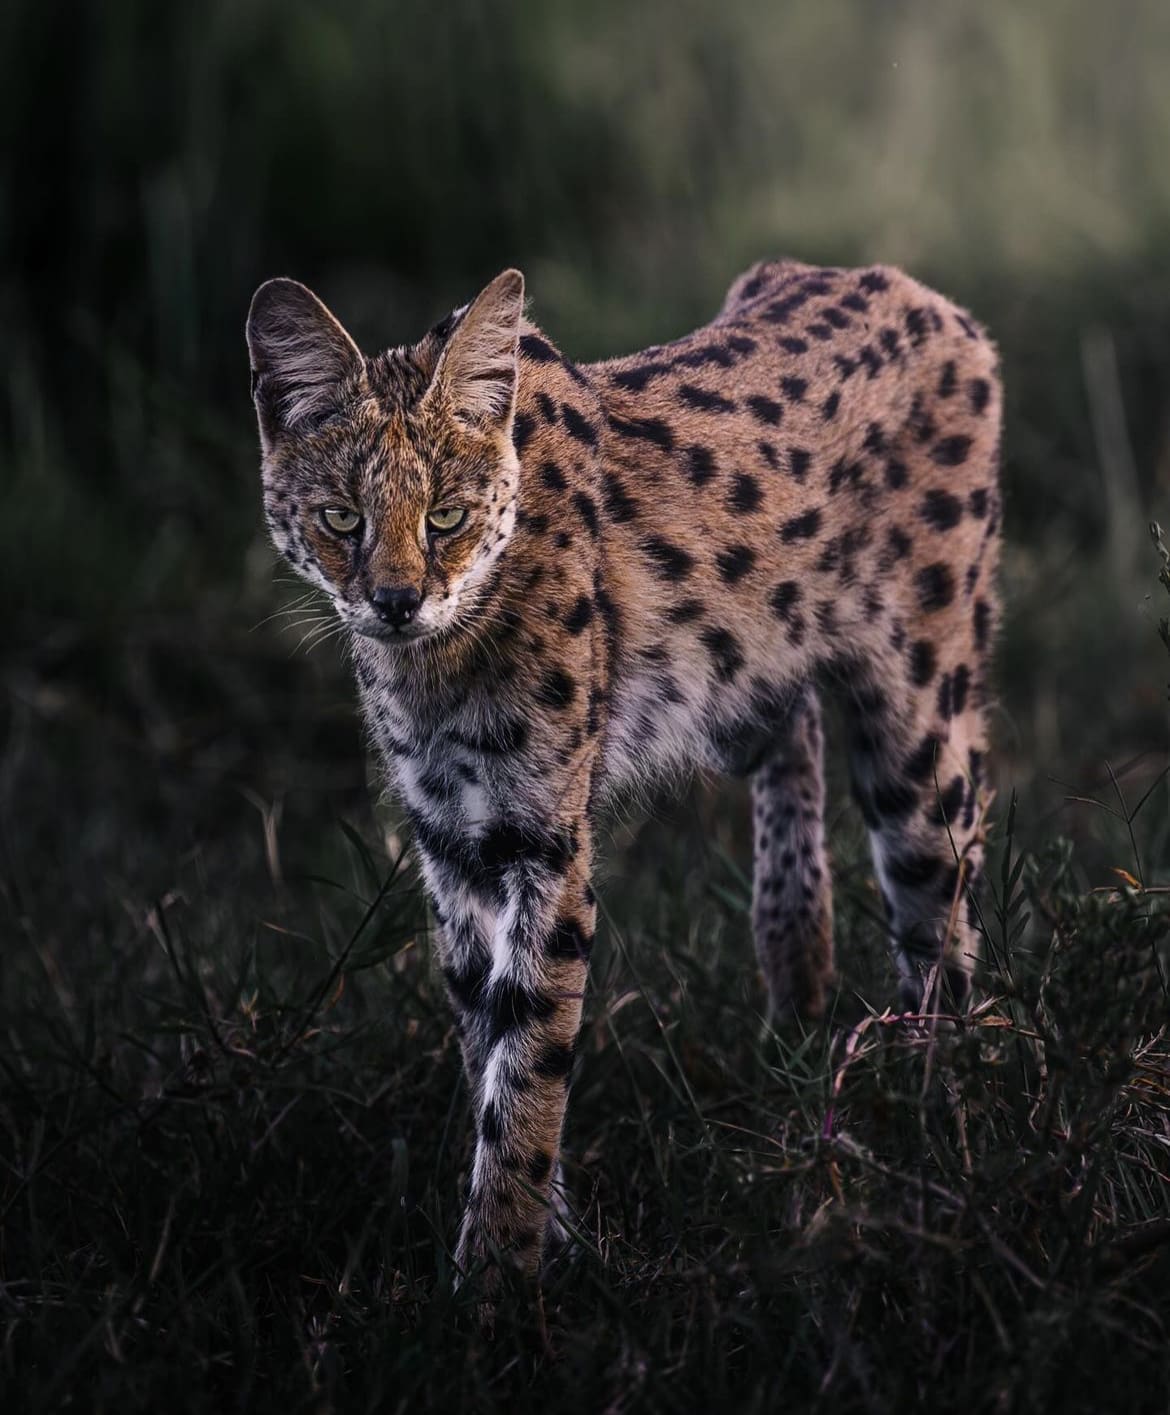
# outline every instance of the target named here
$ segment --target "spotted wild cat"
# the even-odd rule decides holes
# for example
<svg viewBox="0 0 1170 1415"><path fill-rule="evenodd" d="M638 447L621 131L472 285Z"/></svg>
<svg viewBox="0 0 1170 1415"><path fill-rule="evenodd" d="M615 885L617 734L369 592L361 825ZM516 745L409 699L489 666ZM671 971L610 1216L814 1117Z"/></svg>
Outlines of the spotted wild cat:
<svg viewBox="0 0 1170 1415"><path fill-rule="evenodd" d="M853 785L870 832L904 1007L920 1008L928 983L961 1005L976 948L965 896L979 873L978 796L984 761L988 654L996 617L1000 393L994 347L961 310L893 268L846 270L764 262L737 279L712 323L671 344L600 364L576 366L523 317L523 277L508 270L417 342L366 358L316 296L292 280L270 280L254 296L247 329L261 439L265 508L274 543L298 572L328 594L347 629L369 730L405 808L437 924L437 946L456 1018L476 1117L475 1156L457 1256L461 1266L502 1253L529 1270L540 1258L595 924L591 872L596 812L613 789L692 767L751 774L755 830L754 937L773 1005L819 1014L832 970L831 894L824 844L819 688L837 687L848 714Z"/></svg>

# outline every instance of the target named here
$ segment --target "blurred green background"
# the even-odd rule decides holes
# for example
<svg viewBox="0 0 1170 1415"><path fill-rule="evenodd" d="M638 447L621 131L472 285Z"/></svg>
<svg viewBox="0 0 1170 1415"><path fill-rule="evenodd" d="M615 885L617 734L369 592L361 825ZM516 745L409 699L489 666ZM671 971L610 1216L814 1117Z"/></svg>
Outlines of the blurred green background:
<svg viewBox="0 0 1170 1415"><path fill-rule="evenodd" d="M59 856L51 813L29 811L28 795L84 801L84 831L127 856L112 797L129 776L155 783L132 810L167 825L201 779L233 787L274 800L325 754L356 803L365 787L348 683L334 648L294 658L299 636L266 619L288 595L260 528L256 449L241 328L252 288L275 273L312 283L371 348L412 338L506 263L526 270L535 317L572 357L587 358L669 338L710 317L733 275L759 256L786 254L821 263L894 261L968 305L1000 341L1008 387L1006 616L996 728L1000 783L1036 800L1041 823L1064 810L1053 778L1095 791L1114 768L1139 793L1166 760L1166 677L1149 597L1157 588L1146 520L1170 515L1170 5L1144 0L1107 8L1087 0L886 0L591 2L209 0L199 4L10 1L0 14L0 342L0 566L10 751L21 751L33 785L9 765L6 810Z"/></svg>

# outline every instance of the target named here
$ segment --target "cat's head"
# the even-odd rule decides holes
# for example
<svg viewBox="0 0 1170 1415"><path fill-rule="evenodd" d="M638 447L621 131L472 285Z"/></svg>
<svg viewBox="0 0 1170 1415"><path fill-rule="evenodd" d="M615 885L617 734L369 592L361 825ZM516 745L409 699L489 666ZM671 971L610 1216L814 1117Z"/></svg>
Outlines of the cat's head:
<svg viewBox="0 0 1170 1415"><path fill-rule="evenodd" d="M274 544L299 574L329 595L341 620L355 633L408 647L455 628L470 617L515 526L519 467L512 440L524 284L520 272L508 269L491 282L469 306L452 314L418 343L366 358L322 301L292 279L273 279L256 290L246 323L254 399L259 421L266 516Z"/></svg>

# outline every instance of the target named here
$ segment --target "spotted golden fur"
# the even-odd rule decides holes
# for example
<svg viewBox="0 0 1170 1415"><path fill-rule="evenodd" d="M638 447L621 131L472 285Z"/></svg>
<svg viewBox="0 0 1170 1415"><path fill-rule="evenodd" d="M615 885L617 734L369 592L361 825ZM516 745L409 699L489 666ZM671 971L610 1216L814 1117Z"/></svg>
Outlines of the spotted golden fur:
<svg viewBox="0 0 1170 1415"><path fill-rule="evenodd" d="M700 766L752 775L755 840L754 935L773 1006L820 1013L832 967L831 895L824 849L819 690L835 687L849 716L852 780L871 835L904 1007L964 999L976 945L965 903L981 864L977 822L1000 510L996 480L1001 398L993 346L962 311L895 269L843 270L765 262L739 277L712 323L676 342L589 367L573 365L522 315L523 279L511 270L415 344L366 358L315 296L292 281L271 281L256 293L248 324L268 521L276 544L298 571L328 593L352 636L352 655L370 733L411 819L473 1097L478 1136L458 1254L461 1265L508 1254L530 1269L539 1261L596 918L590 879L596 809L611 790ZM324 510L361 518L348 536L328 528Z"/></svg>

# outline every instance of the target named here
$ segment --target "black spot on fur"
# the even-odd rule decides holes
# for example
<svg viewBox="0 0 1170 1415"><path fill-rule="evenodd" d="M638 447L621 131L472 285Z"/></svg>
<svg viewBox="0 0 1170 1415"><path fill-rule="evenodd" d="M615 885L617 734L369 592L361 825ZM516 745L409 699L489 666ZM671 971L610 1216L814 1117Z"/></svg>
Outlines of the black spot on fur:
<svg viewBox="0 0 1170 1415"><path fill-rule="evenodd" d="M493 1045L509 1032L522 1029L534 1021L546 1021L556 1008L552 1000L520 984L498 979L487 994L489 1043Z"/></svg>
<svg viewBox="0 0 1170 1415"><path fill-rule="evenodd" d="M725 369L733 366L734 360L728 349L718 344L710 343L680 354L673 361L675 367L698 368L714 365Z"/></svg>
<svg viewBox="0 0 1170 1415"><path fill-rule="evenodd" d="M938 562L923 568L917 572L915 579L921 608L926 612L937 612L949 605L953 600L955 592L954 574L946 564Z"/></svg>
<svg viewBox="0 0 1170 1415"><path fill-rule="evenodd" d="M935 734L927 734L907 759L904 768L907 777L912 781L922 783L932 778L940 740Z"/></svg>
<svg viewBox="0 0 1170 1415"><path fill-rule="evenodd" d="M705 604L699 599L691 597L678 602L666 610L666 619L673 624L681 624L692 622L701 617L705 610Z"/></svg>
<svg viewBox="0 0 1170 1415"><path fill-rule="evenodd" d="M954 715L958 716L964 711L967 703L970 685L970 673L966 664L959 664L954 671L952 678L952 708Z"/></svg>
<svg viewBox="0 0 1170 1415"><path fill-rule="evenodd" d="M916 392L912 400L908 420L908 424L915 439L920 444L930 441L934 437L936 430L936 426L921 392Z"/></svg>
<svg viewBox="0 0 1170 1415"><path fill-rule="evenodd" d="M694 567L694 559L688 552L659 536L650 536L640 541L640 547L644 554L653 562L655 570L661 578L670 581L678 581L689 575Z"/></svg>
<svg viewBox="0 0 1170 1415"><path fill-rule="evenodd" d="M542 363L559 362L559 357L554 349L540 336L533 334L524 334L519 341L520 355L534 362Z"/></svg>
<svg viewBox="0 0 1170 1415"><path fill-rule="evenodd" d="M667 452L673 450L674 442L672 430L663 420L656 418L637 418L625 419L611 414L608 419L609 425L613 431L626 438L645 440Z"/></svg>
<svg viewBox="0 0 1170 1415"><path fill-rule="evenodd" d="M831 421L836 417L840 404L840 393L835 390L826 397L821 406L821 416L823 421Z"/></svg>
<svg viewBox="0 0 1170 1415"><path fill-rule="evenodd" d="M973 614L973 628L976 647L980 650L984 650L988 643L990 627L990 610L988 605L984 600L980 599L975 602Z"/></svg>
<svg viewBox="0 0 1170 1415"><path fill-rule="evenodd" d="M565 626L569 633L575 635L579 634L591 624L593 617L593 602L590 596L584 594L579 596L566 614L564 620Z"/></svg>
<svg viewBox="0 0 1170 1415"><path fill-rule="evenodd" d="M932 460L938 465L951 467L960 465L967 461L972 441L969 436L955 435L938 441L931 450Z"/></svg>
<svg viewBox="0 0 1170 1415"><path fill-rule="evenodd" d="M887 462L885 468L885 478L887 486L892 490L898 490L905 486L908 478L907 466L900 460L896 458L890 458Z"/></svg>
<svg viewBox="0 0 1170 1415"><path fill-rule="evenodd" d="M789 466L792 476L799 482L803 483L806 477L811 464L812 456L811 452L802 448L794 447L789 449Z"/></svg>
<svg viewBox="0 0 1170 1415"><path fill-rule="evenodd" d="M944 365L940 376L937 393L940 398L947 399L954 395L957 387L957 376L955 360L947 360Z"/></svg>
<svg viewBox="0 0 1170 1415"><path fill-rule="evenodd" d="M935 488L928 491L924 496L920 504L920 517L938 531L949 531L961 522L963 512L962 505L958 498L947 491Z"/></svg>
<svg viewBox="0 0 1170 1415"><path fill-rule="evenodd" d="M775 400L759 395L751 395L746 400L748 408L754 417L762 423L774 426L780 423L783 411L782 405Z"/></svg>
<svg viewBox="0 0 1170 1415"><path fill-rule="evenodd" d="M862 275L859 282L862 289L870 293L874 293L887 290L889 285L888 279L879 270L871 270Z"/></svg>
<svg viewBox="0 0 1170 1415"><path fill-rule="evenodd" d="M963 776L955 776L941 794L936 798L931 818L937 825L944 826L957 820L964 803L966 795L966 785Z"/></svg>
<svg viewBox="0 0 1170 1415"><path fill-rule="evenodd" d="M497 1108L490 1100L484 1107L479 1119L479 1136L487 1145L498 1145L502 1137L502 1126Z"/></svg>
<svg viewBox="0 0 1170 1415"><path fill-rule="evenodd" d="M908 310L905 315L905 324L908 335L914 348L920 346L927 337L927 323L925 310L917 306Z"/></svg>
<svg viewBox="0 0 1170 1415"><path fill-rule="evenodd" d="M686 468L688 477L697 486L703 486L714 477L716 469L714 456L710 448L697 444L688 447Z"/></svg>
<svg viewBox="0 0 1170 1415"><path fill-rule="evenodd" d="M487 961L470 961L461 968L448 966L443 969L443 976L456 1007L465 1011L474 1009L480 1001L489 971Z"/></svg>
<svg viewBox="0 0 1170 1415"><path fill-rule="evenodd" d="M894 360L900 356L901 348L899 336L893 328L886 326L879 333L879 342L887 358Z"/></svg>
<svg viewBox="0 0 1170 1415"><path fill-rule="evenodd" d="M534 1065L534 1071L542 1077L549 1079L562 1079L567 1080L571 1073L574 1060L574 1051L572 1046L561 1043L550 1043L541 1052Z"/></svg>
<svg viewBox="0 0 1170 1415"><path fill-rule="evenodd" d="M535 429L535 419L528 413L517 413L513 419L512 440L517 455L521 456Z"/></svg>
<svg viewBox="0 0 1170 1415"><path fill-rule="evenodd" d="M812 508L798 516L791 518L783 524L780 530L781 539L786 543L812 538L818 533L822 520L822 514L820 508Z"/></svg>
<svg viewBox="0 0 1170 1415"><path fill-rule="evenodd" d="M874 788L871 799L874 812L884 821L903 819L911 813L917 804L917 792L903 782L890 779L879 782Z"/></svg>
<svg viewBox="0 0 1170 1415"><path fill-rule="evenodd" d="M552 1156L545 1151L536 1151L529 1159L526 1170L530 1182L537 1186L542 1185L549 1177L552 1167Z"/></svg>
<svg viewBox="0 0 1170 1415"><path fill-rule="evenodd" d="M765 440L761 440L757 445L759 451L763 459L769 468L774 470L778 467L779 463L778 455L774 444Z"/></svg>
<svg viewBox="0 0 1170 1415"><path fill-rule="evenodd" d="M798 291L781 299L775 301L763 311L763 317L772 323L785 323L793 314L807 303L809 297L805 291Z"/></svg>
<svg viewBox="0 0 1170 1415"><path fill-rule="evenodd" d="M982 415L986 410L990 401L992 389L990 382L982 377L970 381L968 388L969 399L972 410L976 415Z"/></svg>
<svg viewBox="0 0 1170 1415"><path fill-rule="evenodd" d="M831 495L837 493L843 485L858 485L863 479L864 467L858 462L841 458L834 465L830 472L828 486Z"/></svg>
<svg viewBox="0 0 1170 1415"><path fill-rule="evenodd" d="M566 431L577 440L592 448L597 446L598 437L596 428L577 408L570 404L562 402L561 408L562 418Z"/></svg>
<svg viewBox="0 0 1170 1415"><path fill-rule="evenodd" d="M983 519L987 513L988 505L988 491L984 488L977 488L969 493L968 503L971 513L976 519Z"/></svg>
<svg viewBox="0 0 1170 1415"><path fill-rule="evenodd" d="M544 705L557 710L563 710L571 704L576 693L576 682L564 669L554 668L545 674L537 688L535 695L537 701Z"/></svg>
<svg viewBox="0 0 1170 1415"><path fill-rule="evenodd" d="M864 367L869 380L875 379L883 367L881 356L868 344L861 347L858 351L859 360Z"/></svg>
<svg viewBox="0 0 1170 1415"><path fill-rule="evenodd" d="M719 574L723 581L728 584L735 584L750 571L755 562L756 556L754 551L746 545L739 544L726 548L717 555L716 562Z"/></svg>
<svg viewBox="0 0 1170 1415"><path fill-rule="evenodd" d="M554 402L547 393L541 391L536 395L539 408L543 417L547 423L552 424L556 423L558 416Z"/></svg>
<svg viewBox="0 0 1170 1415"><path fill-rule="evenodd" d="M496 874L511 865L525 861L556 873L563 873L578 849L575 840L569 833L519 824L506 820L488 829L478 842L478 848L473 844L463 847L477 852L479 867L489 874Z"/></svg>
<svg viewBox="0 0 1170 1415"><path fill-rule="evenodd" d="M784 376L780 382L780 387L785 396L794 402L802 402L806 396L808 384L806 379L794 376ZM807 347L802 344L802 349Z"/></svg>
<svg viewBox="0 0 1170 1415"><path fill-rule="evenodd" d="M596 537L599 531L599 525L596 504L588 494L577 490L572 496L573 503L590 533Z"/></svg>
<svg viewBox="0 0 1170 1415"><path fill-rule="evenodd" d="M931 681L936 669L936 652L934 646L927 640L918 640L911 646L910 657L910 667L911 679L916 686L923 687Z"/></svg>
<svg viewBox="0 0 1170 1415"><path fill-rule="evenodd" d="M649 381L670 371L671 364L663 362L651 362L641 364L632 368L615 372L610 375L611 382L619 388L634 392L642 392Z"/></svg>
<svg viewBox="0 0 1170 1415"><path fill-rule="evenodd" d="M540 475L543 485L551 491L562 491L566 489L567 483L563 474L555 462L547 461L542 466Z"/></svg>
<svg viewBox="0 0 1170 1415"><path fill-rule="evenodd" d="M806 341L798 337L790 336L785 336L778 339L779 346L786 352L796 355L807 353L809 347Z"/></svg>
<svg viewBox="0 0 1170 1415"><path fill-rule="evenodd" d="M603 483L603 499L607 514L614 523L628 523L638 515L638 503L630 497L623 483L612 473L606 472Z"/></svg>
<svg viewBox="0 0 1170 1415"><path fill-rule="evenodd" d="M763 503L763 497L759 482L750 474L741 472L735 475L728 496L728 504L731 509L739 513L749 513L757 511Z"/></svg>
<svg viewBox="0 0 1170 1415"><path fill-rule="evenodd" d="M801 591L799 585L794 581L789 580L780 583L774 588L769 597L769 604L774 614L782 620L790 620L795 607L801 599Z"/></svg>
<svg viewBox="0 0 1170 1415"><path fill-rule="evenodd" d="M885 432L881 424L872 421L868 426L863 445L865 451L876 456L885 452L887 443Z"/></svg>
<svg viewBox="0 0 1170 1415"><path fill-rule="evenodd" d="M715 413L726 413L734 411L736 407L735 402L712 390L706 390L690 383L679 385L678 394L680 401L697 410Z"/></svg>
<svg viewBox="0 0 1170 1415"><path fill-rule="evenodd" d="M576 919L563 915L556 922L552 930L545 940L544 951L547 956L554 958L588 960L592 949L593 939Z"/></svg>
<svg viewBox="0 0 1170 1415"><path fill-rule="evenodd" d="M744 657L740 643L734 634L725 628L714 626L707 626L699 634L700 641L708 651L715 666L717 678L723 682L731 681L743 666Z"/></svg>

